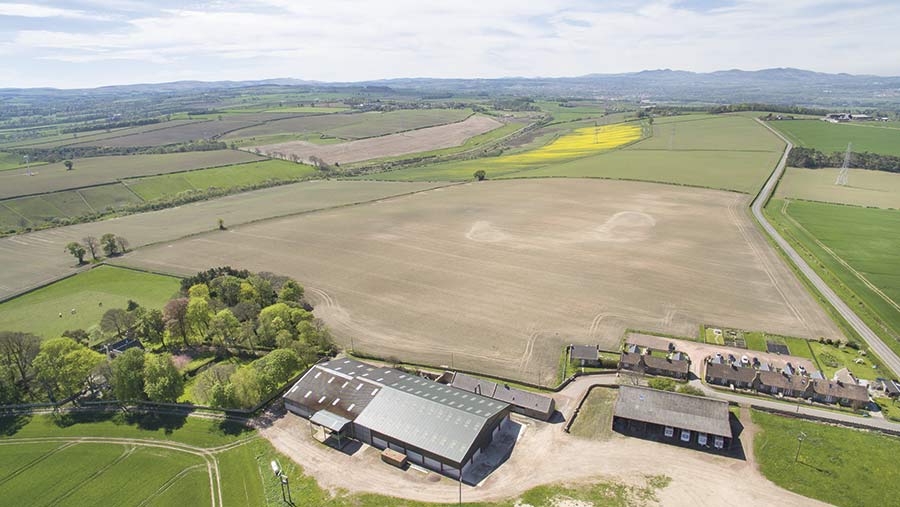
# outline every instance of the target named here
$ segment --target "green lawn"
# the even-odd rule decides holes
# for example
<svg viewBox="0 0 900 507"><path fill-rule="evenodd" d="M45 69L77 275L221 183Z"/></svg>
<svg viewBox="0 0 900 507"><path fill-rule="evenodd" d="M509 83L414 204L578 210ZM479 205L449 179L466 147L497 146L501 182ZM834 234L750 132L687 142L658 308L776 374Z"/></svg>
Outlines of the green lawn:
<svg viewBox="0 0 900 507"><path fill-rule="evenodd" d="M113 184L79 190L77 191L87 202L94 210L99 211L110 209L114 209L141 202L141 198L136 195L120 184Z"/></svg>
<svg viewBox="0 0 900 507"><path fill-rule="evenodd" d="M793 245L799 249L830 286L896 351L900 353L900 310L891 303L900 302L900 239L900 211L865 208L799 201L783 201L775 199L766 208L767 215ZM856 270L876 288L870 287L852 273L851 268ZM875 290L880 290L884 296L880 296Z"/></svg>
<svg viewBox="0 0 900 507"><path fill-rule="evenodd" d="M613 407L618 393L617 389L601 387L595 387L590 391L570 429L571 434L579 437L600 440L609 439L612 435L612 421Z"/></svg>
<svg viewBox="0 0 900 507"><path fill-rule="evenodd" d="M47 338L58 337L64 330L87 329L98 324L103 313L110 308L125 307L128 300L133 299L145 307L160 308L178 291L180 282L177 278L106 266L101 266L0 304L0 330L21 331L31 332ZM77 313L71 314L73 307ZM62 312L63 318L57 316Z"/></svg>
<svg viewBox="0 0 900 507"><path fill-rule="evenodd" d="M900 129L876 122L868 123L846 123L836 124L819 120L795 120L793 121L773 121L768 124L781 132L797 145L816 149L825 153L844 152L847 148L848 143L852 143L852 151L857 152L868 152L900 156Z"/></svg>
<svg viewBox="0 0 900 507"><path fill-rule="evenodd" d="M788 168L777 187L776 198L790 198L873 207L900 209L900 174L881 171L858 169L850 169L848 178L849 184L845 186L834 185L840 169L829 168L821 169Z"/></svg>
<svg viewBox="0 0 900 507"><path fill-rule="evenodd" d="M271 180L295 180L314 175L317 170L311 166L280 160L269 160L229 166L130 180L127 186L145 200L150 201L174 195L180 192L192 189L203 190L213 187L226 189L256 184Z"/></svg>
<svg viewBox="0 0 900 507"><path fill-rule="evenodd" d="M792 419L752 410L752 420L763 429L754 439L754 451L762 473L775 484L788 490L842 507L857 507L894 505L900 493L900 467L896 467L900 446L900 439L879 434ZM798 460L794 460L798 445L798 435L801 431L806 434Z"/></svg>
<svg viewBox="0 0 900 507"><path fill-rule="evenodd" d="M832 378L836 371L843 368L847 368L858 378L869 380L873 380L877 378L894 377L886 369L882 369L880 361L875 357L868 354L862 355L855 349L837 346L811 341L808 345L813 351L823 372L827 378ZM862 363L856 363L859 359Z"/></svg>

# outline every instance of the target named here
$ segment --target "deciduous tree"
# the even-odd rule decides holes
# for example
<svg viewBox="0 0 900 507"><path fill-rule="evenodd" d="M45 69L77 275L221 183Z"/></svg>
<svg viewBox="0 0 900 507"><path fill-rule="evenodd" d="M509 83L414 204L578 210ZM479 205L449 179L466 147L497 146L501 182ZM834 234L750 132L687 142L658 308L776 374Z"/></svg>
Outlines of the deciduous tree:
<svg viewBox="0 0 900 507"><path fill-rule="evenodd" d="M98 260L97 253L99 248L99 242L96 237L90 236L86 236L82 241L94 260Z"/></svg>
<svg viewBox="0 0 900 507"><path fill-rule="evenodd" d="M182 338L185 346L189 346L188 338L189 334L189 329L187 321L188 298L177 298L169 301L164 308L163 312L167 328L172 335Z"/></svg>
<svg viewBox="0 0 900 507"><path fill-rule="evenodd" d="M112 378L110 379L116 399L124 401L138 400L144 398L144 372L145 354L143 350L139 348L132 348L127 350L116 358L111 363L111 370Z"/></svg>
<svg viewBox="0 0 900 507"><path fill-rule="evenodd" d="M87 252L84 246L77 242L71 242L66 245L66 250L78 260L78 265L84 264L84 257Z"/></svg>
<svg viewBox="0 0 900 507"><path fill-rule="evenodd" d="M174 365L170 354L150 354L145 356L143 369L144 377L144 392L151 401L162 402L175 402L183 392L184 382L181 374Z"/></svg>
<svg viewBox="0 0 900 507"><path fill-rule="evenodd" d="M111 233L105 233L100 239L100 244L104 253L108 256L115 256L118 252L118 245L117 240L115 235Z"/></svg>
<svg viewBox="0 0 900 507"><path fill-rule="evenodd" d="M41 345L40 351L33 361L35 371L38 379L46 388L49 396L52 401L70 396L81 391L91 374L104 360L103 356L68 338L57 338L44 341Z"/></svg>

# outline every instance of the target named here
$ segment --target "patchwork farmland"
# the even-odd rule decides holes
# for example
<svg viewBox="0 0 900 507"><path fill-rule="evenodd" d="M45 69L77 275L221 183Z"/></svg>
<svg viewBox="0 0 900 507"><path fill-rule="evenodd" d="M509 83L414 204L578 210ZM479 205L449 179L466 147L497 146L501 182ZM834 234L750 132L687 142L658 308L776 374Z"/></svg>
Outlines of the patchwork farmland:
<svg viewBox="0 0 900 507"><path fill-rule="evenodd" d="M344 164L379 158L390 157L453 147L463 145L469 138L500 128L503 124L489 117L474 115L465 120L450 124L418 129L400 133L364 139L343 143L319 145L303 141L293 141L284 143L251 147L247 149L273 157L290 159L295 158L308 163L316 157L330 164Z"/></svg>
<svg viewBox="0 0 900 507"><path fill-rule="evenodd" d="M555 377L561 344L573 342L596 342L613 349L626 327L693 336L701 322L729 322L736 326L810 338L839 335L839 331L771 249L746 215L747 198L738 194L640 183L607 181L525 180L454 186L381 202L268 221L142 249L122 259L125 264L176 273L189 273L213 265L228 264L254 270L279 270L305 284L320 316L344 344L360 351L499 374L535 382L549 382Z"/></svg>

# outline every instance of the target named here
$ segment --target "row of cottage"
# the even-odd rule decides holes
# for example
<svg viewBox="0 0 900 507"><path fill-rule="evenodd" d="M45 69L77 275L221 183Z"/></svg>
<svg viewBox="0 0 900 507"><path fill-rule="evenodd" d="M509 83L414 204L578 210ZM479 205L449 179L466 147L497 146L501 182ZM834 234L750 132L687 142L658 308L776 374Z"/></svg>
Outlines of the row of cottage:
<svg viewBox="0 0 900 507"><path fill-rule="evenodd" d="M757 369L750 366L743 366L736 362L717 361L714 357L706 365L705 379L708 383L741 389L755 390L764 393L804 399L811 399L816 402L832 404L836 403L858 409L866 405L869 400L867 387L856 384L852 377L845 379L826 379L818 371L808 375L803 372L795 371L788 365L782 372L766 368Z"/></svg>

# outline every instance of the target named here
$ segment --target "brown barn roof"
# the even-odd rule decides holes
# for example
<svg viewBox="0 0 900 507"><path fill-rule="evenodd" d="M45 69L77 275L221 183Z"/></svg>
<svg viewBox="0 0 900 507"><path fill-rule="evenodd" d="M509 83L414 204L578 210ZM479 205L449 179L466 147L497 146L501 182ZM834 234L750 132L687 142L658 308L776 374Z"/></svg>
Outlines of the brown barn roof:
<svg viewBox="0 0 900 507"><path fill-rule="evenodd" d="M813 389L815 393L820 395L859 401L868 401L868 392L866 388L862 386L852 384L848 384L832 380L818 380L813 382Z"/></svg>

